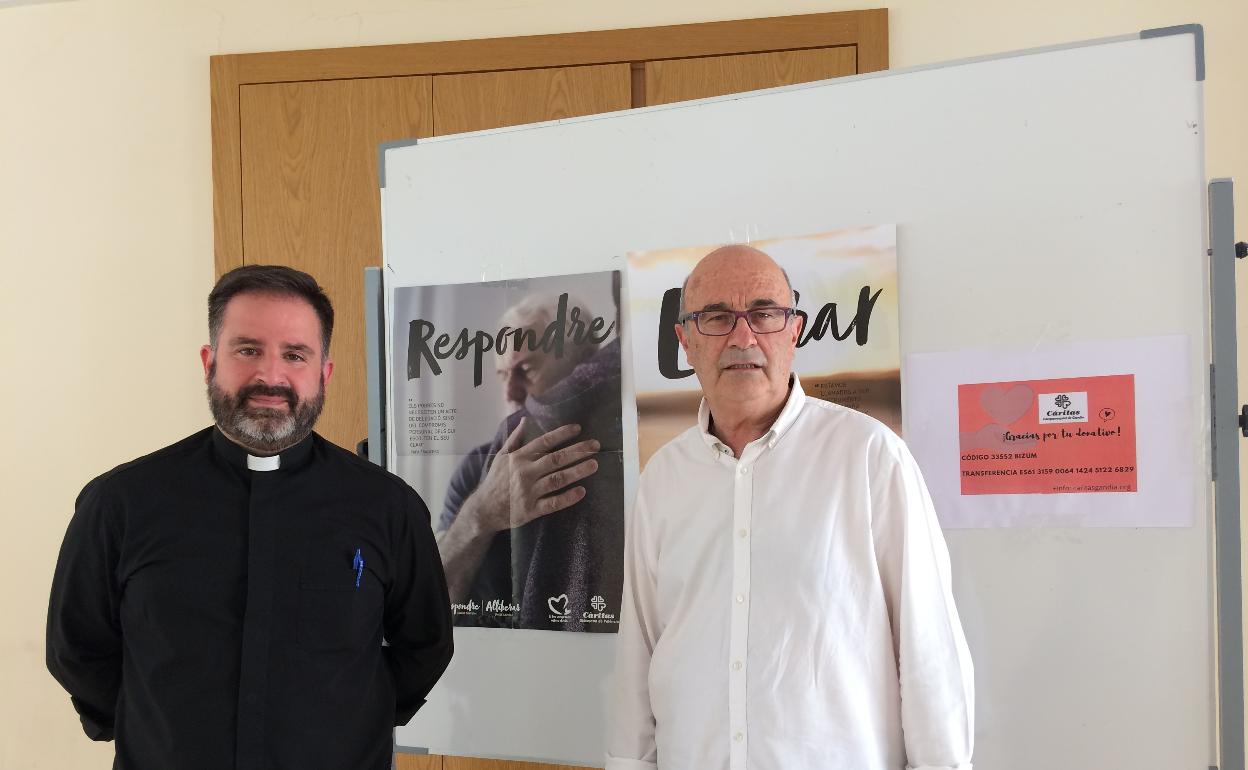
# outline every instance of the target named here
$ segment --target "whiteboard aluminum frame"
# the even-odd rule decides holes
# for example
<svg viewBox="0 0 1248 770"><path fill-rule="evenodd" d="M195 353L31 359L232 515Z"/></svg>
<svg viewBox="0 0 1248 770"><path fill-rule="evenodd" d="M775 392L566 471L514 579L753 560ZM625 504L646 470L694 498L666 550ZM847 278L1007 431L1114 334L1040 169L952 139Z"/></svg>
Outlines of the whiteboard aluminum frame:
<svg viewBox="0 0 1248 770"><path fill-rule="evenodd" d="M1245 770L1244 725L1242 585L1239 458L1240 434L1237 372L1236 285L1233 185L1230 179L1214 179L1209 185L1210 290L1212 343L1211 388L1213 471L1215 502L1218 666L1220 767L1224 770Z"/></svg>
<svg viewBox="0 0 1248 770"><path fill-rule="evenodd" d="M384 312L384 291L381 268L372 267L364 269L364 280L365 342L368 426L367 460L382 467L386 467L387 402L385 383L383 378L385 353L384 336L385 323Z"/></svg>

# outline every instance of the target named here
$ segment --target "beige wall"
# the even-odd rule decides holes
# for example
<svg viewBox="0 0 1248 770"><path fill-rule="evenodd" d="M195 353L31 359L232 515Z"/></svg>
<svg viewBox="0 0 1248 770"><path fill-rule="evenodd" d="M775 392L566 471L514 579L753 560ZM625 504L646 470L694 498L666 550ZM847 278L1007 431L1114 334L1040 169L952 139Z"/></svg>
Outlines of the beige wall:
<svg viewBox="0 0 1248 770"><path fill-rule="evenodd" d="M0 9L0 362L0 490L0 619L0 768L108 768L112 746L94 746L80 733L68 700L43 669L43 623L51 569L76 493L86 481L114 465L172 441L207 423L196 351L205 337L203 304L212 279L208 58L211 54L546 33L804 13L865 7L845 2L714 0L638 0L611 4L578 0L266 0L262 2L191 0L73 0ZM1248 239L1248 62L1241 45L1248 36L1248 3L1238 0L1052 0L1044 4L985 0L895 0L890 14L892 65L898 67L1192 22L1206 25L1208 79L1206 89L1209 176L1235 176L1241 183L1237 231Z"/></svg>

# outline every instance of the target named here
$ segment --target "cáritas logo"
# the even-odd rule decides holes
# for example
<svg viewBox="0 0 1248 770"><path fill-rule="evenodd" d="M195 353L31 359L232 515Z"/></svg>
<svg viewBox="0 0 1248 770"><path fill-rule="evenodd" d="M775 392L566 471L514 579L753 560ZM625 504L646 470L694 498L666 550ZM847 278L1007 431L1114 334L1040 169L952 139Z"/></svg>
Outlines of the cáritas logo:
<svg viewBox="0 0 1248 770"><path fill-rule="evenodd" d="M1087 392L1069 392L1042 394L1038 395L1038 423L1043 424L1066 423L1086 423L1089 417Z"/></svg>

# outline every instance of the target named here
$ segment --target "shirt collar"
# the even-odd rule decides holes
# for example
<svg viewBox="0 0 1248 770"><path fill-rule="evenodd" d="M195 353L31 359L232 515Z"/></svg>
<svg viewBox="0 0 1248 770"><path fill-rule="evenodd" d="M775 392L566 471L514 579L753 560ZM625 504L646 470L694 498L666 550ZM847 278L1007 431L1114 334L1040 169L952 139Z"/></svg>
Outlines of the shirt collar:
<svg viewBox="0 0 1248 770"><path fill-rule="evenodd" d="M766 434L762 438L768 439L771 446L786 434L795 422L804 404L806 397L796 374L792 374L789 394L781 412ZM711 415L708 402L704 396L699 406L698 425L701 437L704 443L719 454L728 449L720 440L709 431Z"/></svg>
<svg viewBox="0 0 1248 770"><path fill-rule="evenodd" d="M249 454L246 450L225 436L219 428L213 427L212 436L215 452L233 467L260 472L283 470L288 471L303 465L310 455L315 434L311 433L303 440L275 455L262 457Z"/></svg>
<svg viewBox="0 0 1248 770"><path fill-rule="evenodd" d="M256 456L249 453L246 458L247 466L249 470L265 472L270 471L279 470L281 466L281 455L261 456Z"/></svg>

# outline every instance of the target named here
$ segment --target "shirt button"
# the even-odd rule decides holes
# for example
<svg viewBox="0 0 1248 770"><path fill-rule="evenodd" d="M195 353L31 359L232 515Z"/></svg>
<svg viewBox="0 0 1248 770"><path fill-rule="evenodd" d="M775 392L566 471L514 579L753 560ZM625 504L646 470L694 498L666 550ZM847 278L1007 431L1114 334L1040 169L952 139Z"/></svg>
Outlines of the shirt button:
<svg viewBox="0 0 1248 770"><path fill-rule="evenodd" d="M738 531L739 538L740 537L745 539L748 535L748 530L744 528L743 528Z"/></svg>
<svg viewBox="0 0 1248 770"><path fill-rule="evenodd" d="M744 738L744 734L739 731L733 736L736 742L741 742Z"/></svg>
<svg viewBox="0 0 1248 770"><path fill-rule="evenodd" d="M737 594L735 598L737 603L743 603L746 597L742 594Z"/></svg>
<svg viewBox="0 0 1248 770"><path fill-rule="evenodd" d="M739 474L743 476L748 474L749 470L747 467L742 466L739 470Z"/></svg>
<svg viewBox="0 0 1248 770"><path fill-rule="evenodd" d="M734 671L740 671L743 665L742 662L738 660L733 662L732 667Z"/></svg>

